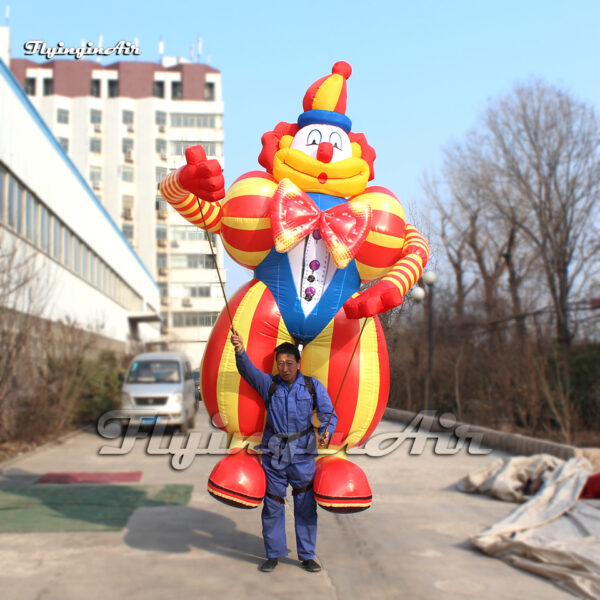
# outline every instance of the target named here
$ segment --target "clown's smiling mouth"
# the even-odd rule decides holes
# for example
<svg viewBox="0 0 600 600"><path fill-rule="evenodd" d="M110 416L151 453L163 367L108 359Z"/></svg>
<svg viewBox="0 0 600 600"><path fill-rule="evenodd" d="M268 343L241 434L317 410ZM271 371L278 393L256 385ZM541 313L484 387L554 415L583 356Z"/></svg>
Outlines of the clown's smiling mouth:
<svg viewBox="0 0 600 600"><path fill-rule="evenodd" d="M316 180L321 184L324 184L331 180L334 181L341 181L348 180L361 175L362 173L362 169L351 175L342 177L334 177L327 173L328 172L323 171L317 176L307 172L299 169L290 164L287 160L283 159L282 164L296 172L305 176L312 177Z"/></svg>

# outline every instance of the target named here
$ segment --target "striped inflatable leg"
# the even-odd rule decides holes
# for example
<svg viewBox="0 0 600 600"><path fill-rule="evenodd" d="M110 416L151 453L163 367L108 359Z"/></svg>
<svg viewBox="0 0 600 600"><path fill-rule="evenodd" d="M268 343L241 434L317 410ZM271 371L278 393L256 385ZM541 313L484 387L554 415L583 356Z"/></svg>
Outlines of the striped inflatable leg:
<svg viewBox="0 0 600 600"><path fill-rule="evenodd" d="M239 374L236 367L234 349L230 342L230 325L227 313L223 311L216 322L206 347L201 369L201 382L203 399L214 424L232 435L232 446L248 443L255 444L261 441L265 420L265 409L263 400L258 394ZM256 366L266 372L275 372L274 348L281 343L292 340L284 324L272 294L261 281L253 280L241 288L230 300L234 328L242 335L248 355ZM264 471L254 456L249 456L247 451L234 450L215 466L209 478L208 492L222 502L242 508L250 508L260 505L264 496L266 487Z"/></svg>
<svg viewBox="0 0 600 600"><path fill-rule="evenodd" d="M345 446L352 447L360 444L367 440L383 416L389 393L389 367L386 343L382 328L377 317L372 317L368 320L340 391L340 387L363 323L365 319L355 320L347 319L342 309L318 337L304 348L301 367L303 373L318 378L326 387L333 403L339 397L335 410L338 417L338 424L331 441L330 447L339 449Z"/></svg>
<svg viewBox="0 0 600 600"><path fill-rule="evenodd" d="M335 407L338 423L330 444L330 449L337 450L336 456L321 457L317 462L314 484L315 499L322 508L334 512L357 512L369 508L372 502L372 494L367 478L362 469L345 458L345 448L359 445L367 440L383 416L389 393L389 369L386 343L378 317L368 319L354 355L350 363L350 357L358 339L364 320L349 320L341 310L323 332L304 349L302 361L303 372L319 379L327 388L332 401L337 403ZM348 373L343 381L347 368Z"/></svg>
<svg viewBox="0 0 600 600"><path fill-rule="evenodd" d="M258 394L239 374L236 367L234 349L230 342L229 317L224 309L216 322L206 347L201 368L201 380L202 396L210 416L216 426L237 437L243 436L253 442L260 442L265 422L265 410L263 401ZM274 350L278 344L288 341L293 341L286 328L272 294L262 282L255 279L242 286L229 301L234 327L243 337L246 351L254 364L265 372L276 373Z"/></svg>

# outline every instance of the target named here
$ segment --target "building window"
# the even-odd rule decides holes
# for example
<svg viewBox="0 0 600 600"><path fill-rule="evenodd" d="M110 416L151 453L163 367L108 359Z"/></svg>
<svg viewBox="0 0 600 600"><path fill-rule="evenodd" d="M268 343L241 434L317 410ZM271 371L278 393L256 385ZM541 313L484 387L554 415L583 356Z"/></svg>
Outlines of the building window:
<svg viewBox="0 0 600 600"><path fill-rule="evenodd" d="M40 205L40 248L45 252L49 252L50 240L50 215L48 209L44 205Z"/></svg>
<svg viewBox="0 0 600 600"><path fill-rule="evenodd" d="M206 269L214 268L214 262L211 255L201 254L172 254L169 259L170 268L208 268Z"/></svg>
<svg viewBox="0 0 600 600"><path fill-rule="evenodd" d="M194 285L183 283L176 283L171 285L171 297L178 298L190 297L194 298L199 297L210 297L210 286L204 285Z"/></svg>
<svg viewBox="0 0 600 600"><path fill-rule="evenodd" d="M72 255L71 257L72 249L71 243L72 239L72 235L69 229L63 226L63 261L65 265L70 269L72 265Z"/></svg>
<svg viewBox="0 0 600 600"><path fill-rule="evenodd" d="M9 174L8 179L8 185L7 222L10 227L18 231L21 229L21 221L22 217L21 210L21 190L19 185Z"/></svg>
<svg viewBox="0 0 600 600"><path fill-rule="evenodd" d="M164 98L165 92L165 88L164 81L154 81L153 84L153 96L159 98Z"/></svg>
<svg viewBox="0 0 600 600"><path fill-rule="evenodd" d="M122 227L122 231L125 237L131 245L133 243L134 235L134 226L131 224L123 224Z"/></svg>
<svg viewBox="0 0 600 600"><path fill-rule="evenodd" d="M25 91L27 95L34 96L36 92L36 79L34 78L26 78L25 81Z"/></svg>
<svg viewBox="0 0 600 600"><path fill-rule="evenodd" d="M193 312L175 312L171 313L172 323L173 327L213 326L218 317L218 312Z"/></svg>
<svg viewBox="0 0 600 600"><path fill-rule="evenodd" d="M157 196L155 206L156 210L160 210L165 211L168 209L168 202L161 197L162 196Z"/></svg>
<svg viewBox="0 0 600 600"><path fill-rule="evenodd" d="M73 269L77 274L81 274L81 244L77 236L73 236Z"/></svg>
<svg viewBox="0 0 600 600"><path fill-rule="evenodd" d="M171 239L181 241L200 241L207 240L207 236L206 231L194 226L179 225L170 227ZM212 234L212 239L215 239L214 234Z"/></svg>
<svg viewBox="0 0 600 600"><path fill-rule="evenodd" d="M89 255L87 246L84 244L82 244L81 270L81 274L84 279L88 279L88 273Z"/></svg>
<svg viewBox="0 0 600 600"><path fill-rule="evenodd" d="M205 83L205 100L208 101L214 101L215 99L215 84L212 82L209 82Z"/></svg>
<svg viewBox="0 0 600 600"><path fill-rule="evenodd" d="M196 114L176 113L170 113L170 123L172 127L199 127L214 128L216 125L216 120L215 115Z"/></svg>
<svg viewBox="0 0 600 600"><path fill-rule="evenodd" d="M95 124L101 124L102 120L102 111L97 109L91 109L90 112L90 123Z"/></svg>
<svg viewBox="0 0 600 600"><path fill-rule="evenodd" d="M134 115L133 111L129 110L123 110L122 113L122 122L123 124L132 125L134 122Z"/></svg>
<svg viewBox="0 0 600 600"><path fill-rule="evenodd" d="M158 268L166 268L167 266L167 254L165 253L157 253L156 257L157 265Z"/></svg>
<svg viewBox="0 0 600 600"><path fill-rule="evenodd" d="M7 173L5 169L0 165L0 222L4 222L4 217L5 195L5 182L7 178Z"/></svg>
<svg viewBox="0 0 600 600"><path fill-rule="evenodd" d="M182 99L183 97L182 82L177 82L175 81L171 83L171 96L173 100Z"/></svg>
<svg viewBox="0 0 600 600"><path fill-rule="evenodd" d="M101 167L95 166L91 166L90 169L90 174L89 176L91 181L100 181L102 178L102 172Z"/></svg>
<svg viewBox="0 0 600 600"><path fill-rule="evenodd" d="M167 113L163 111L156 111L155 114L155 124L158 125L166 125L167 119Z"/></svg>
<svg viewBox="0 0 600 600"><path fill-rule="evenodd" d="M68 124L69 122L69 111L65 109L57 109L57 122L60 123Z"/></svg>
<svg viewBox="0 0 600 600"><path fill-rule="evenodd" d="M167 239L167 226L163 224L157 224L156 227L156 238L159 239Z"/></svg>
<svg viewBox="0 0 600 600"><path fill-rule="evenodd" d="M60 222L55 216L52 219L53 224L52 227L52 257L60 261L61 253L61 229L62 227Z"/></svg>
<svg viewBox="0 0 600 600"><path fill-rule="evenodd" d="M123 138L122 141L122 150L125 154L129 151L133 151L134 140L130 138Z"/></svg>
<svg viewBox="0 0 600 600"><path fill-rule="evenodd" d="M133 182L134 180L134 169L131 167L124 166L123 168L122 166L122 181L127 182Z"/></svg>
<svg viewBox="0 0 600 600"><path fill-rule="evenodd" d="M101 153L101 139L99 138L90 138L90 152L95 153Z"/></svg>
<svg viewBox="0 0 600 600"><path fill-rule="evenodd" d="M53 83L53 79L49 78L45 78L44 80L43 78L43 95L45 96L52 95L54 92Z"/></svg>
<svg viewBox="0 0 600 600"><path fill-rule="evenodd" d="M123 211L127 211L127 210L131 211L133 210L134 202L134 196L130 195L123 195L122 198L122 205Z"/></svg>
<svg viewBox="0 0 600 600"><path fill-rule="evenodd" d="M196 145L202 145L205 151L208 156L218 156L222 154L222 142L206 141L186 141L174 140L169 142L171 154L180 155L184 155L186 149Z"/></svg>
<svg viewBox="0 0 600 600"><path fill-rule="evenodd" d="M100 97L101 93L100 94L101 88L101 81L98 79L92 79L90 85L90 95L94 97Z"/></svg>
<svg viewBox="0 0 600 600"><path fill-rule="evenodd" d="M166 140L158 138L155 141L155 149L157 153L162 154L166 154L167 150L167 144Z"/></svg>
<svg viewBox="0 0 600 600"><path fill-rule="evenodd" d="M68 153L69 149L69 142L68 138L60 137L59 136L58 140L60 144L64 151Z"/></svg>
<svg viewBox="0 0 600 600"><path fill-rule="evenodd" d="M155 179L157 183L162 181L162 179L166 176L168 171L166 168L162 167L156 167L155 170Z"/></svg>
<svg viewBox="0 0 600 600"><path fill-rule="evenodd" d="M36 223L37 203L31 192L26 192L25 213L25 221L26 225L25 234L30 241L35 243L36 229Z"/></svg>
<svg viewBox="0 0 600 600"><path fill-rule="evenodd" d="M108 83L108 96L111 97L117 97L119 94L119 81L117 80L109 80Z"/></svg>
<svg viewBox="0 0 600 600"><path fill-rule="evenodd" d="M168 284L166 283L158 283L159 287L160 297L163 298L167 298L168 296Z"/></svg>

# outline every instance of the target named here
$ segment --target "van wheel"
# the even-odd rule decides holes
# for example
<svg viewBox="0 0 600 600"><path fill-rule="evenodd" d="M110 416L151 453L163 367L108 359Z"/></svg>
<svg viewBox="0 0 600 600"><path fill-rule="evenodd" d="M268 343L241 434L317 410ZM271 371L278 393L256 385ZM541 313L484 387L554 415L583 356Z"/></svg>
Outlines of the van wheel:
<svg viewBox="0 0 600 600"><path fill-rule="evenodd" d="M189 430L193 430L195 427L196 415L196 411L195 406L189 417L186 424L188 429Z"/></svg>

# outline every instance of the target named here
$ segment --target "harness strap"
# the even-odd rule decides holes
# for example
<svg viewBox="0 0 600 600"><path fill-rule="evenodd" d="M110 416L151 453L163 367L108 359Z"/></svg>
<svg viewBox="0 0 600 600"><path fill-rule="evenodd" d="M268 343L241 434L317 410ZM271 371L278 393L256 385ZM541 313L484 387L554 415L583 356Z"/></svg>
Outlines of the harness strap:
<svg viewBox="0 0 600 600"><path fill-rule="evenodd" d="M286 443L292 442L309 433L313 430L313 426L311 425L303 431L290 435L286 435L275 432L271 425L267 422L265 428L272 432L274 436L278 437L280 439Z"/></svg>
<svg viewBox="0 0 600 600"><path fill-rule="evenodd" d="M283 497L272 494L268 492L267 491L265 495L281 504L285 504L285 501Z"/></svg>
<svg viewBox="0 0 600 600"><path fill-rule="evenodd" d="M303 487L299 488L293 488L292 492L292 496L295 496L310 490L314 487L312 481L311 483Z"/></svg>

